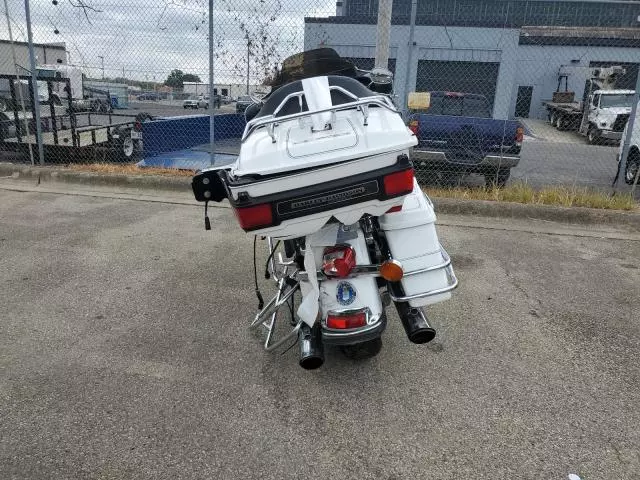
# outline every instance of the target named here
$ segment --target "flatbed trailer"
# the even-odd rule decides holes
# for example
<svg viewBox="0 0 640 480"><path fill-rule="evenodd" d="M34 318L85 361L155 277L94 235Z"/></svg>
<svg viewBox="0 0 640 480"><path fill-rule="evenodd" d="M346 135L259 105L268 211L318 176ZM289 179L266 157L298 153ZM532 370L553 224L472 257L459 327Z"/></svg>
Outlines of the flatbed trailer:
<svg viewBox="0 0 640 480"><path fill-rule="evenodd" d="M543 105L546 107L551 125L555 127L559 130L579 130L583 118L584 112L581 103L579 102L562 103L550 101L542 101Z"/></svg>
<svg viewBox="0 0 640 480"><path fill-rule="evenodd" d="M44 150L47 161L64 162L83 160L122 161L134 160L142 154L142 142L141 123L152 116L145 113L133 114L119 114L109 111L105 113L85 112L78 112L72 105L73 100L69 98L66 105L58 105L51 101L40 108L40 123ZM0 142L4 148L25 152L31 146L37 145L37 134L35 118L35 108L30 101L26 111L16 108L4 112L0 124ZM12 105L19 105L15 83L18 79L12 76L0 76L10 79ZM69 80L62 78L38 78L38 81L46 81L51 95L51 82L62 82L69 85ZM30 79L24 78L22 82L28 80L30 99L34 91Z"/></svg>

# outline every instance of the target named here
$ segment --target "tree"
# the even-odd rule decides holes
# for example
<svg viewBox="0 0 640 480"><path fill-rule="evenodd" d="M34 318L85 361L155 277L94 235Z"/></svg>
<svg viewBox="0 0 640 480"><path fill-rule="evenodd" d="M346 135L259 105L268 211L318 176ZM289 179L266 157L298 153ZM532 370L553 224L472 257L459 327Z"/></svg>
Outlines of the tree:
<svg viewBox="0 0 640 480"><path fill-rule="evenodd" d="M166 85L175 88L182 88L184 80L184 72L178 69L173 69L170 73L164 83Z"/></svg>
<svg viewBox="0 0 640 480"><path fill-rule="evenodd" d="M176 88L182 88L184 82L196 82L201 83L201 80L199 76L194 74L186 73L179 69L173 69L170 73L164 84L171 87Z"/></svg>
<svg viewBox="0 0 640 480"><path fill-rule="evenodd" d="M185 73L182 78L183 82L193 82L202 83L202 82L201 78L197 75L188 73Z"/></svg>

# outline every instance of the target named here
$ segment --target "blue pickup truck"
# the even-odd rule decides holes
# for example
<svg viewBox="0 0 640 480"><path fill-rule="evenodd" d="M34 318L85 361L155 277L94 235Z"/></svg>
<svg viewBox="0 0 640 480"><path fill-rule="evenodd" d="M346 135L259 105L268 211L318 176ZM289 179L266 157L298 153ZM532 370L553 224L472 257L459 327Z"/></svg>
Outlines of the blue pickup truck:
<svg viewBox="0 0 640 480"><path fill-rule="evenodd" d="M419 176L431 179L443 179L449 183L455 183L463 174L474 173L484 175L487 186L504 186L510 175L510 169L516 166L519 162L524 130L518 121L492 119L490 106L485 96L476 94L449 92L431 92L429 109L416 113L412 113L408 118L408 126L415 134L419 143L413 150L412 159Z"/></svg>

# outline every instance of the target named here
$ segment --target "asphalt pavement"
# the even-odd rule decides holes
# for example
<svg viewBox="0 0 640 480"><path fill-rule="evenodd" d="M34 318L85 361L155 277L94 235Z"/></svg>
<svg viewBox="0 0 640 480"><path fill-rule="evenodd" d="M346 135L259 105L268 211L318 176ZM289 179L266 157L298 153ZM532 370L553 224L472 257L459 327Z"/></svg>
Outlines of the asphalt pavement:
<svg viewBox="0 0 640 480"><path fill-rule="evenodd" d="M331 348L323 368L308 373L298 366L295 348L280 356L263 352L258 338L246 330L256 310L251 261L252 238L240 231L229 209L210 208L213 231L204 231L202 209L172 197L138 200L4 190L0 189L0 479L244 478L451 479L566 479L571 472L584 479L640 479L640 367L639 363L640 233L611 227L558 225L551 222L442 216L438 230L461 282L451 301L427 309L439 336L428 346L410 345L393 310L380 355L368 361L352 362Z"/></svg>
<svg viewBox="0 0 640 480"><path fill-rule="evenodd" d="M605 190L609 190L617 170L617 161L618 145L612 143L600 145L589 145L584 137L575 132L569 131L558 131L550 126L546 121L540 120L526 119L526 124L535 136L526 138L523 144L520 163L512 171L512 178L530 183L537 186L558 184L584 186ZM622 177L619 182L623 190L628 190Z"/></svg>

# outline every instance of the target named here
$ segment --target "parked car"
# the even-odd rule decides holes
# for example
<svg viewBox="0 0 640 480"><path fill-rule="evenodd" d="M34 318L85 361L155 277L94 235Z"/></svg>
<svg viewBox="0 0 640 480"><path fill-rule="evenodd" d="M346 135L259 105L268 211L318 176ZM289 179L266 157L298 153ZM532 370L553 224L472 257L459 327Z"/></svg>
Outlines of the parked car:
<svg viewBox="0 0 640 480"><path fill-rule="evenodd" d="M221 103L223 104L227 104L231 103L232 100L230 96L226 95L222 95L221 98Z"/></svg>
<svg viewBox="0 0 640 480"><path fill-rule="evenodd" d="M208 109L209 107L209 103L208 98L204 97L199 99L194 98L190 98L183 101L183 108L185 109L190 108L194 109L203 108Z"/></svg>
<svg viewBox="0 0 640 480"><path fill-rule="evenodd" d="M252 104L254 103L250 96L246 95L247 96L239 96L236 103L236 112L240 114L243 114L247 108L248 107Z"/></svg>
<svg viewBox="0 0 640 480"><path fill-rule="evenodd" d="M0 142L2 142L6 139L16 137L16 128L15 121L13 115L9 115L3 112L0 112ZM4 144L0 143L0 148Z"/></svg>
<svg viewBox="0 0 640 480"><path fill-rule="evenodd" d="M636 115L630 140L628 156L622 171L625 182L630 185L634 183L636 175L640 167L640 108ZM619 147L617 158L619 163L622 158L622 154L624 146L624 141L626 137L629 125L628 121L622 135L622 140Z"/></svg>
<svg viewBox="0 0 640 480"><path fill-rule="evenodd" d="M519 121L491 119L491 106L485 96L476 94L452 92L431 92L429 108L419 113L409 114L408 125L418 139L418 145L413 149L412 159L417 170L429 172L429 177L440 178L451 181L467 173L476 173L484 175L487 185L504 186L509 178L511 169L519 164L524 131Z"/></svg>
<svg viewBox="0 0 640 480"><path fill-rule="evenodd" d="M144 101L144 100L157 101L161 98L160 97L159 95L155 93L145 93L138 96L137 95L137 100Z"/></svg>

